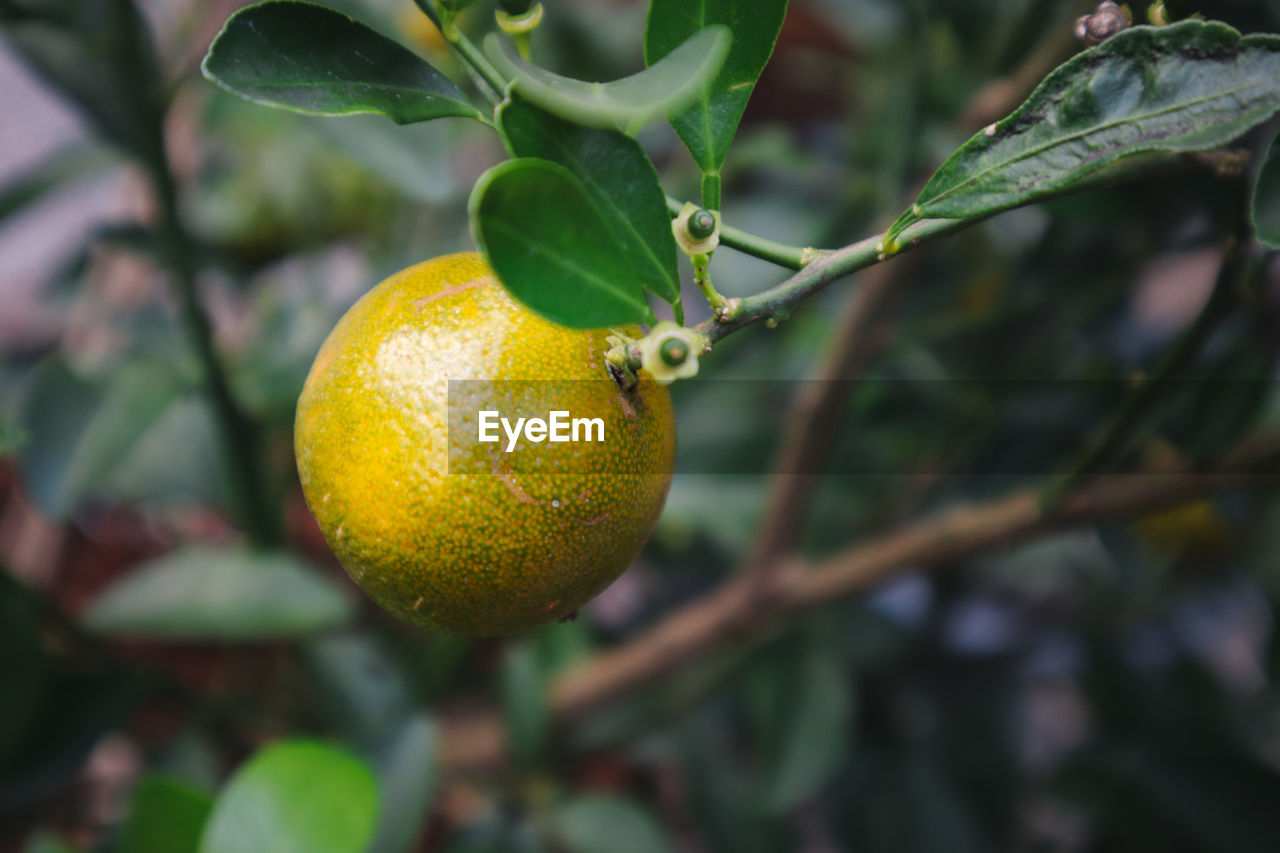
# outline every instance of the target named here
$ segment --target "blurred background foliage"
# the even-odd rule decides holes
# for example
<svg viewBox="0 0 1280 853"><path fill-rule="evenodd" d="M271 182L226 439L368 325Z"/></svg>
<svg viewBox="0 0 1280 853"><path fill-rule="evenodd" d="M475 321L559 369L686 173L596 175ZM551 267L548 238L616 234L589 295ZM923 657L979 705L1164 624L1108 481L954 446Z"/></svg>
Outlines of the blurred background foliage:
<svg viewBox="0 0 1280 853"><path fill-rule="evenodd" d="M400 128L378 118L312 119L242 103L199 77L198 61L237 1L143 0L138 31L120 3L1 0L0 106L0 661L0 851L129 851L285 849L393 851L1080 851L1272 851L1280 849L1280 632L1280 506L1272 489L1195 502L1132 522L1075 530L963 560L939 574L905 571L862 596L824 606L758 646L731 647L564 727L553 725L543 695L549 678L723 584L741 562L764 507L765 475L679 475L646 555L575 621L507 640L462 641L398 623L356 593L314 529L295 482L290 436L294 402L318 344L347 306L387 274L429 256L471 248L464 208L473 180L503 155L492 133L459 119ZM1202 313L1240 204L1240 183L1195 167L1002 215L921 252L875 330L884 342L848 403L803 539L815 556L945 507L983 499L1063 470L1127 398L1126 379L1153 369ZM794 0L772 61L762 77L725 170L725 218L736 226L797 245L840 246L882 229L938 163L1076 49L1071 24L1090 4L1002 0ZM1149 403L1107 467L1159 471L1173 461L1212 459L1246 433L1280 420L1275 384L1280 276L1273 260L1249 289L1217 306L1180 376ZM837 282L782 324L732 335L704 362L702 378L676 385L683 467L719 458L757 473L777 447L785 383L811 374L855 285ZM167 264L172 248L152 186L162 143L191 242L195 282L245 423L262 519L247 525L235 463L200 385L204 371ZM534 57L564 74L607 80L639 67L646 4L633 0L549 0ZM460 70L410 0L329 0L459 76ZM640 135L674 197L694 197L700 174L665 126ZM460 767L469 720L501 707L507 760L500 769ZM722 249L712 271L726 296L753 294L781 277L769 264ZM1280 30L1280 5L1239 0L1200 9L1247 32ZM64 22L53 49L32 8ZM494 5L477 3L462 26L483 29ZM246 530L274 547L248 548Z"/></svg>

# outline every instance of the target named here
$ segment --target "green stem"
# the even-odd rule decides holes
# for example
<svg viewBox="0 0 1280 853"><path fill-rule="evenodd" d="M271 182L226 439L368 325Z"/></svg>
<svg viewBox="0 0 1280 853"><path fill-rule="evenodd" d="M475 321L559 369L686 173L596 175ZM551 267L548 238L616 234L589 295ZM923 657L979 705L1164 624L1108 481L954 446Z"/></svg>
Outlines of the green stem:
<svg viewBox="0 0 1280 853"><path fill-rule="evenodd" d="M722 223L720 230L720 241L724 245L792 270L799 270L823 253L817 250L795 247L754 235L742 230ZM668 196L667 201L668 208L674 217L682 211L684 203Z"/></svg>
<svg viewBox="0 0 1280 853"><path fill-rule="evenodd" d="M725 306L727 300L716 291L709 277L708 268L711 254L698 254L691 257L694 269L695 284L698 286L713 309L719 309Z"/></svg>
<svg viewBox="0 0 1280 853"><path fill-rule="evenodd" d="M478 48L460 31L452 20L446 20L433 6L429 0L415 0L415 4L432 20L446 40L462 58L492 90L495 100L499 100L503 97L507 82L492 64L486 59Z"/></svg>
<svg viewBox="0 0 1280 853"><path fill-rule="evenodd" d="M721 178L718 171L703 173L701 185L701 206L707 211L719 211L721 206Z"/></svg>
<svg viewBox="0 0 1280 853"><path fill-rule="evenodd" d="M270 501L260 470L260 440L256 426L240 407L231 392L230 385L214 346L212 325L198 298L195 266L191 244L178 207L176 186L165 155L161 153L149 159L148 167L155 189L160 211L160 229L177 287L183 321L204 373L204 382L230 461L232 483L243 528L250 541L256 546L265 547L278 542L280 534L279 518Z"/></svg>
<svg viewBox="0 0 1280 853"><path fill-rule="evenodd" d="M729 320L708 319L695 329L713 343L748 325L789 314L792 307L817 292L836 279L873 265L887 258L879 249L883 235L876 235L840 249L821 253L789 279L770 289L741 300L740 306ZM903 252L919 244L962 229L982 220L976 218L967 220L951 219L931 219L915 223L903 231L900 240Z"/></svg>

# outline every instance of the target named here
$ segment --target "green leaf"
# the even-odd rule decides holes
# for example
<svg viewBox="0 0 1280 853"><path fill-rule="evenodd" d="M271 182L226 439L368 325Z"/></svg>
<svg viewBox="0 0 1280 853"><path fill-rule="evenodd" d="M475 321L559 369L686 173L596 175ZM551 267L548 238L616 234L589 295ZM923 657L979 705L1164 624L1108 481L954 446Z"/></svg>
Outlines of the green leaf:
<svg viewBox="0 0 1280 853"><path fill-rule="evenodd" d="M0 3L0 18L7 40L29 66L76 105L106 137L143 160L154 163L163 157L161 128L165 90L155 60L154 45L146 24L132 0L29 0L22 4Z"/></svg>
<svg viewBox="0 0 1280 853"><path fill-rule="evenodd" d="M671 227L671 220L656 169L636 140L617 131L586 128L560 119L514 94L498 109L497 121L513 157L534 157L560 164L576 176L605 217L637 272L645 289L672 303L679 298L676 246Z"/></svg>
<svg viewBox="0 0 1280 853"><path fill-rule="evenodd" d="M546 685L535 648L527 641L508 647L503 663L500 678L503 716L508 747L514 762L518 767L531 768L538 764L544 752L549 726L549 718L546 699Z"/></svg>
<svg viewBox="0 0 1280 853"><path fill-rule="evenodd" d="M1272 249L1280 249L1280 136L1277 136L1270 145L1267 156L1256 178L1251 197L1251 213L1253 226L1259 242Z"/></svg>
<svg viewBox="0 0 1280 853"><path fill-rule="evenodd" d="M0 223L11 217L18 215L53 191L78 178L82 178L100 171L113 162L113 158L103 146L83 143L74 143L56 151L30 168L25 170L0 186Z"/></svg>
<svg viewBox="0 0 1280 853"><path fill-rule="evenodd" d="M325 115L380 114L402 125L451 115L485 120L483 115L450 80L412 52L348 16L319 5L291 0L268 0L233 14L212 44L202 66L205 76L225 89L252 102L304 113Z"/></svg>
<svg viewBox="0 0 1280 853"><path fill-rule="evenodd" d="M851 705L848 680L836 657L819 649L809 648L804 651L798 661L791 659L778 675L780 691L774 706L780 711L770 728L773 738L760 794L764 808L774 814L784 814L815 794L839 768L847 756L846 746L851 724Z"/></svg>
<svg viewBox="0 0 1280 853"><path fill-rule="evenodd" d="M520 158L491 167L477 182L469 204L472 232L504 286L520 301L551 319L568 326L586 328L655 321L644 297L643 281L612 227L604 223L605 214L591 199L586 189L570 172L555 163L533 158Z"/></svg>
<svg viewBox="0 0 1280 853"><path fill-rule="evenodd" d="M651 0L645 35L645 61L656 67L685 40L711 26L726 25L733 33L733 42L720 72L709 85L702 86L694 103L682 111L668 111L669 120L703 172L718 172L733 138L755 84L770 56L786 13L787 0Z"/></svg>
<svg viewBox="0 0 1280 853"><path fill-rule="evenodd" d="M318 688L320 710L327 712L326 718L348 741L373 742L384 738L398 729L413 711L415 702L407 678L387 652L372 636L352 633L339 633L322 636L303 644L304 658Z"/></svg>
<svg viewBox="0 0 1280 853"><path fill-rule="evenodd" d="M1072 188L1099 170L1141 153L1206 150L1226 143L1280 110L1280 36L1241 34L1221 23L1190 20L1164 27L1133 27L1072 58L1049 75L1023 104L1008 117L978 133L950 157L931 178L912 207L898 218L889 231L890 239L920 219L981 217Z"/></svg>
<svg viewBox="0 0 1280 853"><path fill-rule="evenodd" d="M485 52L503 75L512 80L510 89L546 111L575 123L591 127L618 129L632 135L653 118L685 109L720 69L729 51L732 35L727 27L713 26L683 36L661 61L642 71L622 79L604 83L582 81L558 75L524 61L505 40L492 33L484 41Z"/></svg>
<svg viewBox="0 0 1280 853"><path fill-rule="evenodd" d="M373 841L369 844L368 853L405 853L410 850L431 810L431 803L440 778L437 750L438 732L427 716L419 714L409 718L392 738L374 750L370 758L375 769L381 794L381 809Z"/></svg>
<svg viewBox="0 0 1280 853"><path fill-rule="evenodd" d="M192 547L172 553L140 567L110 586L95 600L84 617L87 628L101 633L193 640L243 641L304 635L343 624L351 618L353 608L349 601L315 570L291 555Z"/></svg>
<svg viewBox="0 0 1280 853"><path fill-rule="evenodd" d="M121 828L115 850L119 853L195 853L213 801L209 795L187 784L158 776L145 776L135 783L131 797L129 813Z"/></svg>
<svg viewBox="0 0 1280 853"><path fill-rule="evenodd" d="M558 809L554 816L554 826L566 849L572 853L665 853L674 849L657 820L646 810L627 800L605 796L585 796L568 801Z"/></svg>
<svg viewBox="0 0 1280 853"><path fill-rule="evenodd" d="M61 358L53 358L41 365L30 377L19 405L19 424L29 437L19 453L19 463L32 496L40 510L53 518L64 518L80 501L100 487L153 423L157 421L181 395L178 380L167 367L146 362L128 364L111 374L105 389L75 375Z"/></svg>
<svg viewBox="0 0 1280 853"><path fill-rule="evenodd" d="M202 838L199 853L241 853L248 850L276 853L362 853L371 839L379 807L379 794L372 774L366 764L345 751L316 742L295 740L279 743L261 750L235 773L217 799Z"/></svg>

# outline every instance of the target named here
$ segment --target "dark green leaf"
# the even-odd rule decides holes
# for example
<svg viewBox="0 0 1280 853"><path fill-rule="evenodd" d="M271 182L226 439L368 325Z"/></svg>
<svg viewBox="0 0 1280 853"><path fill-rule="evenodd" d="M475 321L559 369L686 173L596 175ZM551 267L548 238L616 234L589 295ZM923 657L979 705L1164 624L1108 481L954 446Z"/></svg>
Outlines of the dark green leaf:
<svg viewBox="0 0 1280 853"><path fill-rule="evenodd" d="M804 649L798 660L788 658L775 686L781 688L774 704L779 713L772 719L769 733L772 737L760 796L764 808L775 814L784 814L816 793L846 759L852 712L848 680L837 658L821 649Z"/></svg>
<svg viewBox="0 0 1280 853"><path fill-rule="evenodd" d="M212 798L207 794L184 783L161 777L147 776L139 780L133 787L128 816L122 825L115 849L118 853L193 853L197 850L205 822L212 807Z"/></svg>
<svg viewBox="0 0 1280 853"><path fill-rule="evenodd" d="M116 466L138 442L141 435L177 400L180 390L177 378L165 367L148 363L130 364L114 372L103 389L75 375L61 359L48 361L30 376L19 407L19 423L29 437L18 458L32 496L42 511L54 518L62 518L104 482Z"/></svg>
<svg viewBox="0 0 1280 853"><path fill-rule="evenodd" d="M439 781L440 770L437 758L437 732L433 724L424 715L415 715L407 720L394 736L374 750L370 758L376 772L381 798L381 809L374 837L367 853L403 853L410 850L431 810L431 802Z"/></svg>
<svg viewBox="0 0 1280 853"><path fill-rule="evenodd" d="M755 84L770 56L786 13L787 0L651 0L645 36L645 59L649 64L659 63L684 41L710 25L727 25L732 32L733 41L720 73L709 86L702 87L696 100L685 111L668 111L671 123L703 172L718 172L733 138Z"/></svg>
<svg viewBox="0 0 1280 853"><path fill-rule="evenodd" d="M915 204L892 225L890 238L920 219L981 217L1071 188L1103 168L1145 152L1196 151L1223 145L1280 110L1280 36L1241 34L1221 23L1190 20L1166 27L1135 27L1124 31L1095 48L1080 53L1054 71L1013 114L974 136L942 165L921 192Z"/></svg>
<svg viewBox="0 0 1280 853"><path fill-rule="evenodd" d="M150 32L132 0L30 0L24 3L0 5L0 19L8 41L31 67L81 109L105 136L145 161L156 163L163 156L161 129L164 87L157 69Z"/></svg>
<svg viewBox="0 0 1280 853"><path fill-rule="evenodd" d="M291 0L268 0L235 13L212 44L202 66L205 76L234 94L256 103L307 113L324 115L381 114L402 125L451 115L484 120L483 115L450 80L407 49L349 17L319 5Z"/></svg>
<svg viewBox="0 0 1280 853"><path fill-rule="evenodd" d="M276 853L363 853L372 837L379 806L379 795L372 773L362 761L344 751L315 742L296 740L275 744L260 751L235 773L215 802L199 848L202 853L242 853L249 850Z"/></svg>
<svg viewBox="0 0 1280 853"><path fill-rule="evenodd" d="M477 181L469 205L473 234L505 288L528 306L563 325L584 328L653 321L653 315L645 301L643 283L628 254L581 183L566 169L548 161L524 157L494 166Z"/></svg>
<svg viewBox="0 0 1280 853"><path fill-rule="evenodd" d="M603 796L585 796L568 801L557 810L554 817L554 826L566 849L572 853L662 853L673 849L661 826L650 813L632 802L619 798Z"/></svg>
<svg viewBox="0 0 1280 853"><path fill-rule="evenodd" d="M53 664L42 640L42 627L36 596L11 575L6 568L0 565L0 648L5 649L7 664L0 668L0 694L7 698L0 706L0 766L13 767L13 757L29 747L32 730L40 724L42 713L54 679Z"/></svg>
<svg viewBox="0 0 1280 853"><path fill-rule="evenodd" d="M633 134L654 117L684 110L721 68L733 38L727 27L712 26L686 32L661 60L653 62L649 68L628 77L605 83L587 82L564 77L530 64L519 57L507 42L492 33L484 42L485 52L506 76L513 79L511 89L546 111L584 126L618 129Z"/></svg>
<svg viewBox="0 0 1280 853"><path fill-rule="evenodd" d="M1280 135L1270 145L1267 156L1256 178L1251 199L1251 211L1253 226L1259 241L1271 249L1280 249Z"/></svg>
<svg viewBox="0 0 1280 853"><path fill-rule="evenodd" d="M345 623L352 615L352 604L313 568L290 555L189 547L142 566L107 588L91 605L85 617L86 626L101 633L197 640L241 641L304 635Z"/></svg>
<svg viewBox="0 0 1280 853"><path fill-rule="evenodd" d="M612 227L628 258L634 262L644 287L671 303L679 298L675 245L665 198L656 170L637 141L617 131L587 128L562 120L514 95L498 110L498 122L513 157L535 157L561 164L578 178L591 198L605 214L605 222Z"/></svg>
<svg viewBox="0 0 1280 853"><path fill-rule="evenodd" d="M526 641L508 648L501 671L501 692L503 716L508 747L516 765L526 768L536 766L544 751L549 725L546 697L546 684L533 646Z"/></svg>
<svg viewBox="0 0 1280 853"><path fill-rule="evenodd" d="M320 704L333 724L347 740L366 743L381 740L400 728L413 711L414 701L407 679L387 652L371 636L351 633L325 635L303 645L304 656L320 692Z"/></svg>

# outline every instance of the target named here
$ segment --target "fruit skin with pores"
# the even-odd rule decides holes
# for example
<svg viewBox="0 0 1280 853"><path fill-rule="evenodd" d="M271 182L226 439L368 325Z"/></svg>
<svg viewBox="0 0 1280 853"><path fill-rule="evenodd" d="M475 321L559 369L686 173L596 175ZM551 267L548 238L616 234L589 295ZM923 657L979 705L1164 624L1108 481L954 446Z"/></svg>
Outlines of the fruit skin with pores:
<svg viewBox="0 0 1280 853"><path fill-rule="evenodd" d="M616 578L637 556L659 516L669 486L675 451L675 426L669 392L642 372L637 386L623 391L603 360L612 334L638 335L639 330L576 330L553 323L512 299L478 253L462 253L429 260L395 274L364 295L341 319L319 350L300 395L295 424L295 453L305 498L331 548L357 584L381 606L409 621L464 636L493 636L517 632L569 616ZM482 407L522 415L558 409L604 421L604 442L522 443L508 454L505 443L476 442L476 414Z"/></svg>

